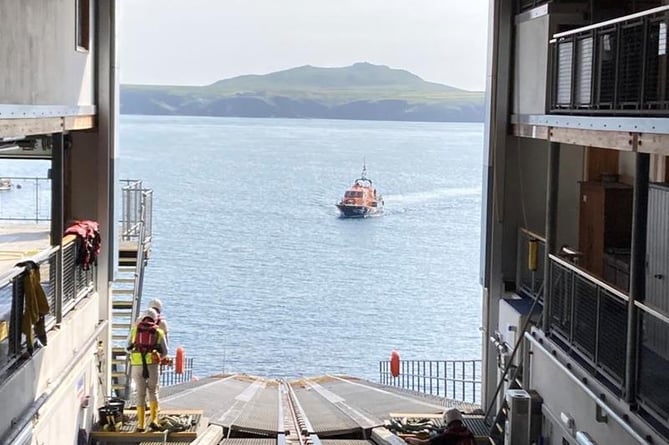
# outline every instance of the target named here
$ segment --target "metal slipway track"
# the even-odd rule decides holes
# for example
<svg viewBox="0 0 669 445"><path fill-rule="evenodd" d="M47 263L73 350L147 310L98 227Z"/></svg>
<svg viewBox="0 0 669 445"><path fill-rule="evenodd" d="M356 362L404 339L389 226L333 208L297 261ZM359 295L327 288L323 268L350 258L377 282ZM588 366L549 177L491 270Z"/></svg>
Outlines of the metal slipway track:
<svg viewBox="0 0 669 445"><path fill-rule="evenodd" d="M326 375L287 381L239 374L214 376L196 381L161 389L161 409L200 409L208 423L222 427L224 435L222 445L395 445L394 438L401 441L396 445L405 445L398 437L394 436L386 440L381 440L378 435L389 431L382 427L384 420L390 418L390 413L410 413L441 416L444 408L444 400L434 400L355 378Z"/></svg>

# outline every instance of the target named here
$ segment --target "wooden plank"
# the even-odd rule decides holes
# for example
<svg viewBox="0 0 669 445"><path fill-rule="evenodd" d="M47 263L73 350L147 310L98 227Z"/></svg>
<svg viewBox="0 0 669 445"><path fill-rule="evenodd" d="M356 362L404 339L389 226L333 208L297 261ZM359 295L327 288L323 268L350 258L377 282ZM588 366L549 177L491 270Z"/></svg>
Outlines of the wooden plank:
<svg viewBox="0 0 669 445"><path fill-rule="evenodd" d="M640 133L638 136L638 151L646 153L657 154L668 156L669 154L669 135L665 134L660 134Z"/></svg>
<svg viewBox="0 0 669 445"><path fill-rule="evenodd" d="M635 147L635 138L638 133L633 133L621 131L606 131L552 127L549 134L551 142L558 142L568 144L591 147L605 148L614 149L622 151L633 151Z"/></svg>
<svg viewBox="0 0 669 445"><path fill-rule="evenodd" d="M85 130L95 128L96 122L95 115L86 115L84 116L66 116L64 119L64 126L65 130Z"/></svg>
<svg viewBox="0 0 669 445"><path fill-rule="evenodd" d="M147 428L144 432L136 432L137 422L136 410L124 410L124 417L128 420L123 423L120 431L104 431L100 425L96 424L90 435L92 439L104 441L129 442L156 441L161 443L165 435L163 431L151 431ZM204 411L196 409L168 409L160 411L160 416L175 415L191 415L195 417L196 424L191 426L188 430L179 432L170 432L167 436L170 441L192 441L196 439L200 428L200 423L203 419L202 415Z"/></svg>
<svg viewBox="0 0 669 445"><path fill-rule="evenodd" d="M0 137L18 137L43 134L58 133L63 131L63 119L60 117L47 117L49 118L25 119L4 119L0 120Z"/></svg>

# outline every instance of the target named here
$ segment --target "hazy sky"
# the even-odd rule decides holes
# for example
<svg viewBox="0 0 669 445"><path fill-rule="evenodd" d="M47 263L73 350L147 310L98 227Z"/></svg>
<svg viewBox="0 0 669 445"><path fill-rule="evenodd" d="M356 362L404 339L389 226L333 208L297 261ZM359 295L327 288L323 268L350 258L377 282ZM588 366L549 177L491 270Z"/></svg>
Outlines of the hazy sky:
<svg viewBox="0 0 669 445"><path fill-rule="evenodd" d="M409 70L425 79L466 89L483 90L485 77L488 0L457 1L453 0L132 0L121 2L120 51L121 83L192 85L205 85L220 79L246 74L262 74L303 65L324 66L345 66L364 61Z"/></svg>

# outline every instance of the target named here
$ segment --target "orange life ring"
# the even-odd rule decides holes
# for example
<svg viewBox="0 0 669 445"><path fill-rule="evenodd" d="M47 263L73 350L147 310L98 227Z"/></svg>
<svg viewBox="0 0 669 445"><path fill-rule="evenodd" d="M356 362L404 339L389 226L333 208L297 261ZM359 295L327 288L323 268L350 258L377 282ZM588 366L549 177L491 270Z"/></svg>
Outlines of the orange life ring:
<svg viewBox="0 0 669 445"><path fill-rule="evenodd" d="M175 363L175 373L178 374L183 374L184 370L184 367L185 355L183 347L180 346L176 348Z"/></svg>
<svg viewBox="0 0 669 445"><path fill-rule="evenodd" d="M394 377L398 377L400 373L400 356L398 352L394 350L391 352L390 361L390 371L392 376Z"/></svg>

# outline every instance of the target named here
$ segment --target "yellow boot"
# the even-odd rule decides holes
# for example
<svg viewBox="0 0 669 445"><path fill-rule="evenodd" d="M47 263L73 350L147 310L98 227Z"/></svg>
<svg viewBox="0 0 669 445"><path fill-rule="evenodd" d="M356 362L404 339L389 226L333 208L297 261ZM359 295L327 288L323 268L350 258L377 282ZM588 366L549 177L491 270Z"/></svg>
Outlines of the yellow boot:
<svg viewBox="0 0 669 445"><path fill-rule="evenodd" d="M137 411L137 431L143 432L145 429L145 407L144 405L140 406L138 405L136 409Z"/></svg>
<svg viewBox="0 0 669 445"><path fill-rule="evenodd" d="M153 429L160 429L160 426L157 421L158 419L158 402L156 401L151 401L150 403L149 401L150 413L150 420L149 427Z"/></svg>

